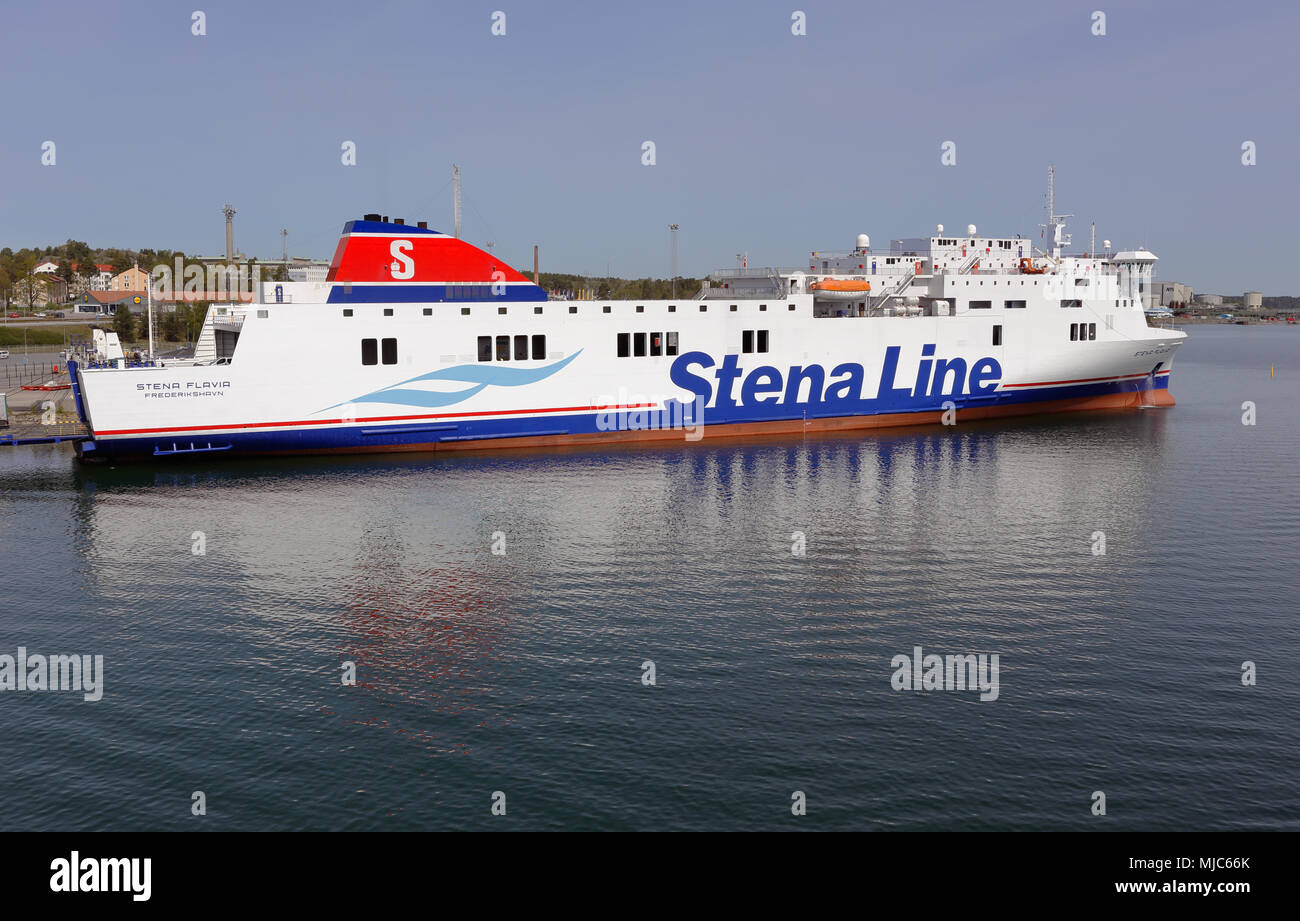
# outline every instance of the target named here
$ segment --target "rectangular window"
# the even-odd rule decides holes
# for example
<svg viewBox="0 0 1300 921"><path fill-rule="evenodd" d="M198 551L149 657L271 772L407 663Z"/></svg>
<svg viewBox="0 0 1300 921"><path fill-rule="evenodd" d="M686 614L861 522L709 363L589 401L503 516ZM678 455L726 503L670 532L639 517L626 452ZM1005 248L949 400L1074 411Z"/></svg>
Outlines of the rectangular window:
<svg viewBox="0 0 1300 921"><path fill-rule="evenodd" d="M1002 346L1002 325L994 325L992 331L992 346Z"/></svg>
<svg viewBox="0 0 1300 921"><path fill-rule="evenodd" d="M498 335L496 338L496 361L507 361L510 357L510 337L506 335Z"/></svg>
<svg viewBox="0 0 1300 921"><path fill-rule="evenodd" d="M433 313L432 308L423 308L422 314L425 316L432 316Z"/></svg>
<svg viewBox="0 0 1300 921"><path fill-rule="evenodd" d="M529 344L527 335L516 335L514 338L514 360L527 360L529 353Z"/></svg>
<svg viewBox="0 0 1300 921"><path fill-rule="evenodd" d="M1070 341L1077 341L1078 337L1078 323L1072 323L1070 329Z"/></svg>
<svg viewBox="0 0 1300 921"><path fill-rule="evenodd" d="M381 342L382 352L382 363L386 365L392 365L397 363L397 338L383 338Z"/></svg>
<svg viewBox="0 0 1300 921"><path fill-rule="evenodd" d="M757 333L757 351L760 353L764 353L768 352L768 330L759 330Z"/></svg>
<svg viewBox="0 0 1300 921"><path fill-rule="evenodd" d="M747 330L742 332L742 353L752 353L754 349L753 335L753 331Z"/></svg>
<svg viewBox="0 0 1300 921"><path fill-rule="evenodd" d="M973 300L969 302L969 309L991 309L991 300Z"/></svg>
<svg viewBox="0 0 1300 921"><path fill-rule="evenodd" d="M534 308L534 313L537 314L542 314L543 312L543 308L539 306L535 307Z"/></svg>
<svg viewBox="0 0 1300 921"><path fill-rule="evenodd" d="M459 310L462 316L469 316L471 313L471 308L467 307L463 307Z"/></svg>
<svg viewBox="0 0 1300 921"><path fill-rule="evenodd" d="M363 365L374 365L378 364L378 343L376 339L370 338L361 340L361 360Z"/></svg>
<svg viewBox="0 0 1300 921"><path fill-rule="evenodd" d="M637 313L644 313L644 306L642 305L637 305L635 311Z"/></svg>
<svg viewBox="0 0 1300 921"><path fill-rule="evenodd" d="M1082 308L1082 300L1078 299L1061 299L1059 305L1063 308Z"/></svg>
<svg viewBox="0 0 1300 921"><path fill-rule="evenodd" d="M544 360L546 356L546 335L532 335L532 360Z"/></svg>
<svg viewBox="0 0 1300 921"><path fill-rule="evenodd" d="M658 332L649 333L650 339L650 356L661 356L663 345L663 334Z"/></svg>
<svg viewBox="0 0 1300 921"><path fill-rule="evenodd" d="M607 314L611 313L611 308L609 305L605 305L604 307L603 305L603 313Z"/></svg>
<svg viewBox="0 0 1300 921"><path fill-rule="evenodd" d="M578 310L577 305L569 305L569 314L577 314Z"/></svg>
<svg viewBox="0 0 1300 921"><path fill-rule="evenodd" d="M1006 309L1025 309L1027 301L1023 300L1007 300L1003 303Z"/></svg>
<svg viewBox="0 0 1300 921"><path fill-rule="evenodd" d="M492 340L490 336L477 336L478 350L478 361L483 362L488 362L492 360Z"/></svg>
<svg viewBox="0 0 1300 921"><path fill-rule="evenodd" d="M383 313L384 316L393 316L393 308L384 308Z"/></svg>
<svg viewBox="0 0 1300 921"><path fill-rule="evenodd" d="M1089 340L1096 340L1096 326L1095 322L1088 324L1088 336Z"/></svg>
<svg viewBox="0 0 1300 921"><path fill-rule="evenodd" d="M636 332L633 337L633 351L635 357L644 357L647 353L647 340L646 333L642 332Z"/></svg>
<svg viewBox="0 0 1300 921"><path fill-rule="evenodd" d="M617 336L617 357L630 357L630 343L631 337L629 333L619 333Z"/></svg>
<svg viewBox="0 0 1300 921"><path fill-rule="evenodd" d="M678 354L678 332L669 332L665 334L666 339L665 346L665 354L669 356L674 356Z"/></svg>
<svg viewBox="0 0 1300 921"><path fill-rule="evenodd" d="M343 317L353 317L353 308L343 308Z"/></svg>
<svg viewBox="0 0 1300 921"><path fill-rule="evenodd" d="M676 305L669 305L668 308L668 312L676 312Z"/></svg>

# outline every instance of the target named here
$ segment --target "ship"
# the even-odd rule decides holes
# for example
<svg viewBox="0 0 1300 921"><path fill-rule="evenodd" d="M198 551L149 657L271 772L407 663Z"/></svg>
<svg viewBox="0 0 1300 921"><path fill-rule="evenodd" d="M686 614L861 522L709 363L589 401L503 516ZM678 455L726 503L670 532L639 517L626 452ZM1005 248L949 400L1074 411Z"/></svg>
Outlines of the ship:
<svg viewBox="0 0 1300 921"><path fill-rule="evenodd" d="M1174 405L1169 384L1175 354L1187 334L1148 325L1143 307L1157 257L1145 248L1069 254L1064 218L1049 210L1041 248L1023 237L944 232L874 247L865 233L845 252L812 251L803 266L719 269L687 298L600 301L559 299L485 249L421 223L371 213L345 224L325 281L259 282L248 299L210 305L192 358L130 360L119 348L69 365L74 401L88 434L76 451L86 461L515 448L845 431L1018 416Z"/></svg>

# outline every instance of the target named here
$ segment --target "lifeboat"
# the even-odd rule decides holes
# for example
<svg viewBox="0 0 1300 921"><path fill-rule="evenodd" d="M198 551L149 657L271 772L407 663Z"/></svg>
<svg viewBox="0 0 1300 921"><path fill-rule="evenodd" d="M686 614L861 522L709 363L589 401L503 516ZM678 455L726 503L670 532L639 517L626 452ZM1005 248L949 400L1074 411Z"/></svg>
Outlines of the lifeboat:
<svg viewBox="0 0 1300 921"><path fill-rule="evenodd" d="M1046 274L1046 267L1036 267L1030 257L1024 257L1019 260L1020 270L1022 274Z"/></svg>
<svg viewBox="0 0 1300 921"><path fill-rule="evenodd" d="M871 286L869 281L852 279L824 279L808 285L808 289L814 296L818 300L840 302L848 302L861 300L870 293Z"/></svg>

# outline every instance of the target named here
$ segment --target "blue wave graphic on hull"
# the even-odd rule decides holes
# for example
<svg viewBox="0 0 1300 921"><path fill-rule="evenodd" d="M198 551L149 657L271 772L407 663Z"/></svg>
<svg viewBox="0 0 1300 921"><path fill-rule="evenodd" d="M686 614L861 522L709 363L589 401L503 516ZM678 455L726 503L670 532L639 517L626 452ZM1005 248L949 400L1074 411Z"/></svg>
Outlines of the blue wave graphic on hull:
<svg viewBox="0 0 1300 921"><path fill-rule="evenodd" d="M515 387L539 382L561 370L581 354L580 350L569 357L543 367L530 369L496 366L489 364L462 365L426 373L401 381L382 389L317 411L325 412L342 406L359 403L382 403L423 408L431 408L452 405L468 399L490 386ZM407 384L435 380L467 383L475 385L456 392L439 392L408 388Z"/></svg>

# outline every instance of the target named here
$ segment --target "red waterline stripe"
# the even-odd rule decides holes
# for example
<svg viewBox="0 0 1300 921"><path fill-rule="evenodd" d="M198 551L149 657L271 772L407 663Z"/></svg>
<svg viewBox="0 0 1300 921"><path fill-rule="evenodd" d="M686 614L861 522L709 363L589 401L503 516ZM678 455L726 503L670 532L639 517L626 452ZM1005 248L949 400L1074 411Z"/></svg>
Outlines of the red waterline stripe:
<svg viewBox="0 0 1300 921"><path fill-rule="evenodd" d="M298 426L318 426L347 423L364 423L437 419L570 412L617 412L629 410L659 408L659 404L648 403L626 406L589 406L454 413L395 416L369 417L353 419L332 419L233 424L229 425L208 425L97 431L93 434L98 436L233 430Z"/></svg>
<svg viewBox="0 0 1300 921"><path fill-rule="evenodd" d="M1030 387L1064 385L1097 382L1115 380L1122 380L1146 377L1148 375L1140 373L1120 376L1044 382L1011 384L1004 384L1003 389ZM1171 368L1157 372L1157 376L1170 374Z"/></svg>

